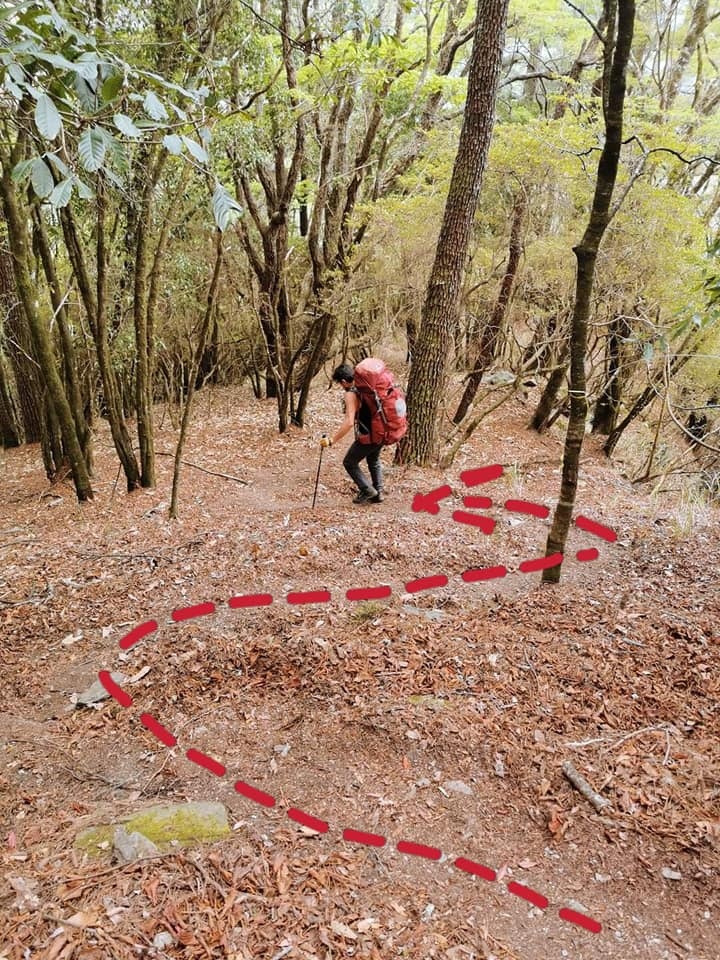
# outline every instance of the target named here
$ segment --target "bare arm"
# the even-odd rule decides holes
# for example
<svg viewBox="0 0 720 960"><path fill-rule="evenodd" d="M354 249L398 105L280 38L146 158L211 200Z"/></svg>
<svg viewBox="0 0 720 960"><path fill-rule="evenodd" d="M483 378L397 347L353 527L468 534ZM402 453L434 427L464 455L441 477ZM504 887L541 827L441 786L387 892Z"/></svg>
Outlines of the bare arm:
<svg viewBox="0 0 720 960"><path fill-rule="evenodd" d="M359 406L359 399L355 393L347 390L344 396L345 402L345 415L343 421L338 429L331 438L331 442L333 445L345 436L354 426L356 414Z"/></svg>

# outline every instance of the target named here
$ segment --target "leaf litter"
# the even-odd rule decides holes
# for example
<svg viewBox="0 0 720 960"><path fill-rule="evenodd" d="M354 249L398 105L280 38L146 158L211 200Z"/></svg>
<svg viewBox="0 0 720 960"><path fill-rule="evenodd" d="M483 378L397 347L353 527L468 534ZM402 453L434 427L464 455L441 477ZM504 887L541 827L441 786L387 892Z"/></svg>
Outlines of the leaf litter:
<svg viewBox="0 0 720 960"><path fill-rule="evenodd" d="M521 407L476 438L448 474L389 466L387 501L373 511L353 508L338 457L325 463L318 506L310 510L317 447L308 432L275 435L270 408L243 401L243 443L234 445L238 392L219 390L198 405L205 431L192 437L188 458L251 481L243 488L188 470L183 475L180 521L166 519L170 466L160 461L157 489L126 497L112 490L116 469L104 434L98 442L96 502L79 507L66 486L47 493L34 448L7 452L2 512L14 534L2 547L0 614L4 640L0 789L4 888L0 886L0 956L9 958L298 957L575 958L713 956L719 912L720 785L718 516L698 514L691 534L668 535L666 519L678 505L645 497L623 480L589 437L578 508L621 534L595 564L568 563L560 588L543 587L534 576L511 575L494 585L464 585L458 575L467 567L519 561L543 553L547 523L501 524L490 538L450 521L452 501L435 517L411 513L412 496L448 481L460 493L460 470L498 461L515 467L489 491L499 505L510 495L552 504L558 482L559 436L528 439ZM229 809L236 827L227 841L125 865L72 848L77 827L163 800L220 799ZM135 680L132 696L190 745L217 757L235 774L278 797L278 810L261 810L148 734L132 713L106 701L87 712L73 709L73 698L93 684L99 668L120 669ZM320 607L230 611L223 602L236 593L329 589L334 599ZM558 907L580 903L605 926L592 936L557 920ZM158 634L121 658L116 642L132 625L156 617ZM347 587L391 583L394 597L362 606L342 601ZM438 865L399 854L392 847L399 838L440 846L446 858ZM495 885L465 877L451 866L455 856L469 856L499 871ZM561 773L567 760L612 808L597 812ZM340 841L345 826L383 833L390 842L379 852ZM287 821L282 809L294 804L331 823L328 836ZM207 600L220 605L214 617L172 625L171 610ZM451 577L443 589L403 599L403 583L438 572ZM544 892L552 906L543 912L506 893L510 879ZM321 433L332 417L318 395L310 412ZM157 442L172 447L169 427ZM575 530L571 547L587 545Z"/></svg>

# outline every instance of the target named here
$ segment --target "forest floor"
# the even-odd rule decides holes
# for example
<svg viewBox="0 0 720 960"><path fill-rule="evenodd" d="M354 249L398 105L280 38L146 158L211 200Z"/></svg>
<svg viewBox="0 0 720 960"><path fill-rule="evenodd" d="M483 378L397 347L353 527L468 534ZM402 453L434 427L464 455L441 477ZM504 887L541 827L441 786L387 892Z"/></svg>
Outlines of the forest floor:
<svg viewBox="0 0 720 960"><path fill-rule="evenodd" d="M558 587L519 566L543 555L549 521L506 506L508 498L553 507L559 488L561 432L535 438L524 429L530 408L513 399L489 417L447 473L388 465L386 502L359 508L341 464L345 442L324 453L317 504L311 509L320 434L337 426L338 396L318 390L310 406L312 429L276 434L274 402L258 403L240 389L198 394L186 461L246 483L183 467L179 520L168 519L173 459L159 455L157 488L125 495L104 423L98 427L94 502L78 506L70 485L47 485L36 447L4 451L0 465L0 620L3 680L0 705L0 958L50 960L147 957L220 958L422 958L718 960L720 934L720 512L682 494L656 495L632 485L591 436L585 444L576 512L618 533L615 543L573 526ZM160 803L217 800L229 811L229 838L122 865L102 847L91 856L73 846L79 829ZM90 709L73 701L103 670L120 671L131 707L109 699ZM562 774L568 760L609 803L598 811ZM412 510L413 497L448 483L453 491L435 515ZM158 408L157 450L172 453L176 436L166 412ZM139 719L146 712L178 738L167 748ZM479 486L464 471L502 463L503 475ZM125 652L117 641L152 619L158 627ZM462 572L502 565L507 576L474 582ZM495 519L492 534L461 520L463 511ZM240 780L274 799L272 808L237 791ZM364 600L345 591L390 586L387 598ZM229 598L263 593L269 605L242 607ZM369 845L346 828L386 838L384 846ZM296 808L322 821L315 830L298 822ZM223 764L214 773L196 762L201 754ZM464 496L492 498L492 508L464 503ZM486 868L471 876L468 861Z"/></svg>

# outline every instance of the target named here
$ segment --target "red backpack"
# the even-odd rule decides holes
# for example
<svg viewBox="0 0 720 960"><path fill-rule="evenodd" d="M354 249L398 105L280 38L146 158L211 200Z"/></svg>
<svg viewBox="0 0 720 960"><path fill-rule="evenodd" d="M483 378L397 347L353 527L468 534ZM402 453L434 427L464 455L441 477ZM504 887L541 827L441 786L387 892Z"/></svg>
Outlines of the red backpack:
<svg viewBox="0 0 720 960"><path fill-rule="evenodd" d="M356 420L356 438L360 443L391 445L399 441L407 432L407 425L405 395L400 387L395 384L393 376L382 360L375 358L365 358L354 369L354 387L365 409L360 411L359 419L362 425L369 427L368 433L358 430L358 420ZM369 411L369 426L362 414Z"/></svg>

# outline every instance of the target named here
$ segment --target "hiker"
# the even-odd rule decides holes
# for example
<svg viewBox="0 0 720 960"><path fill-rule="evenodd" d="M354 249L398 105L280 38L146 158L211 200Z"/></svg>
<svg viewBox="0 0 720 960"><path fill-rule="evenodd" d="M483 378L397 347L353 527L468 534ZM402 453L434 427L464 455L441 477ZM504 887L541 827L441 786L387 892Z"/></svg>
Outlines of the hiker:
<svg viewBox="0 0 720 960"><path fill-rule="evenodd" d="M358 504L379 503L384 500L382 467L380 457L383 446L394 444L403 437L407 429L405 399L402 390L394 383L392 374L381 360L367 357L355 367L343 362L333 371L332 381L340 385L344 392L344 420L333 436L321 438L321 447L330 447L354 428L355 439L344 457L343 465L359 491L353 502ZM371 479L369 481L359 465L366 459Z"/></svg>

